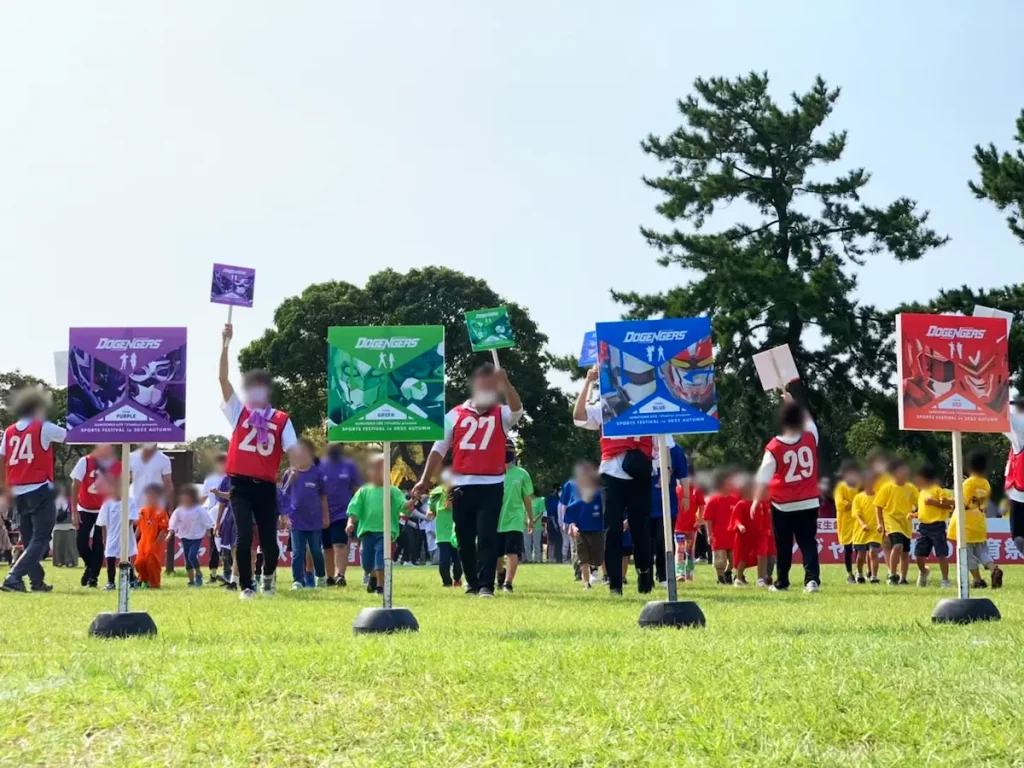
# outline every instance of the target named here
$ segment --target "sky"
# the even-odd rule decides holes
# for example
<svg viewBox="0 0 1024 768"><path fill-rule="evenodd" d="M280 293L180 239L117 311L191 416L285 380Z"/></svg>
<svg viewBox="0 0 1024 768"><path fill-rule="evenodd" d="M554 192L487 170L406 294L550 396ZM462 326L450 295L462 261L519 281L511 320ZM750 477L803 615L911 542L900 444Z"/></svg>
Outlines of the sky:
<svg viewBox="0 0 1024 768"><path fill-rule="evenodd" d="M827 129L850 131L843 168L864 166L874 174L865 199L879 205L903 195L916 199L951 243L913 265L877 257L860 274L859 297L881 306L931 298L944 286L991 287L1021 280L1021 250L996 210L969 193L975 143L1009 144L1024 97L1019 48L1024 2L781 2L704 3L531 0L510 4L449 0L389 2L132 1L0 3L0 371L16 369L53 381L53 351L66 348L71 326L188 326L188 437L228 430L220 411L216 371L225 307L208 303L214 261L256 268L256 307L235 311L236 350L272 325L274 308L312 283L339 278L359 285L379 269L444 265L484 279L501 295L526 307L558 353L577 352L583 332L622 313L608 288L655 292L686 278L678 268L659 268L638 227L662 224L653 209L659 198L640 182L659 168L638 146L647 133L666 134L680 124L675 100L689 94L694 78L768 71L778 99L808 88L819 73L843 93Z"/></svg>

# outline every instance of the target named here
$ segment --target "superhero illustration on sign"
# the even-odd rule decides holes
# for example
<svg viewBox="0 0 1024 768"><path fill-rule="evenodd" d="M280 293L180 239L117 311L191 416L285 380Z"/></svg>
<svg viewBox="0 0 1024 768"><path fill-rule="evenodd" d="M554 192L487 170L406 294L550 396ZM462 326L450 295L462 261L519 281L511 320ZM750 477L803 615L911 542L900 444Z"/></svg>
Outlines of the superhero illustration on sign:
<svg viewBox="0 0 1024 768"><path fill-rule="evenodd" d="M219 264L214 264L213 274L211 286L211 302L216 303L247 307L253 307L254 295L255 269Z"/></svg>
<svg viewBox="0 0 1024 768"><path fill-rule="evenodd" d="M900 427L907 430L990 432L1008 431L1009 370L1008 363L1008 326L1004 318L972 317L944 315L902 314L897 316L897 341Z"/></svg>

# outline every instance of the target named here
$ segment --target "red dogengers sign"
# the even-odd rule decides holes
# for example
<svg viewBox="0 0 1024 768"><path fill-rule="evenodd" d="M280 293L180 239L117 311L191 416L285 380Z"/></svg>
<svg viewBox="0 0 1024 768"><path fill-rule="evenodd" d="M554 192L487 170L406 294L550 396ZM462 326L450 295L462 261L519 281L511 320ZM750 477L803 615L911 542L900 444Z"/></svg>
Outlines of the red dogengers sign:
<svg viewBox="0 0 1024 768"><path fill-rule="evenodd" d="M899 408L900 428L905 430L984 432L1005 432L1009 430L1008 415L1009 381L1008 352L1008 325L1005 319L946 315L900 314L896 318L897 360L899 384Z"/></svg>

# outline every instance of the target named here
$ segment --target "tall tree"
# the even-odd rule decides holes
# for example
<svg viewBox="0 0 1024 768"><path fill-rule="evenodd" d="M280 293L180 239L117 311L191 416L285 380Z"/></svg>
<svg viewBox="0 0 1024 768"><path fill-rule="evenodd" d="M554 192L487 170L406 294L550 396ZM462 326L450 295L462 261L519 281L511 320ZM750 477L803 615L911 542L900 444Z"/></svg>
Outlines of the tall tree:
<svg viewBox="0 0 1024 768"><path fill-rule="evenodd" d="M228 440L223 435L209 434L187 442L183 447L192 451L193 459L193 482L202 483L211 472L217 456L226 452L228 447Z"/></svg>
<svg viewBox="0 0 1024 768"><path fill-rule="evenodd" d="M571 426L569 398L547 382L548 360L543 350L547 340L523 307L506 301L482 280L439 266L402 273L387 269L370 277L364 289L339 281L311 285L299 296L286 299L274 313L275 326L240 352L242 370L259 367L268 369L276 379L275 402L290 413L298 430L323 429L326 410L326 340L328 327L336 325L410 325L439 324L445 326L446 401L449 408L466 398L466 383L473 368L491 358L471 351L463 315L466 311L500 305L508 306L517 347L500 351L502 364L522 397L527 418L518 431L524 465L542 479L556 475L566 477L580 439ZM424 452L397 443L394 453L414 472L422 471Z"/></svg>
<svg viewBox="0 0 1024 768"><path fill-rule="evenodd" d="M886 371L882 353L888 342L883 315L852 297L857 284L855 269L886 253L900 261L914 261L947 240L926 226L927 214L918 212L916 202L902 197L883 207L870 206L861 199L871 175L859 167L829 179L826 169L841 160L848 140L845 132L824 134L823 127L841 93L819 77L806 93L793 93L787 110L770 97L768 75L753 73L745 77L696 79L693 93L677 105L685 123L666 137L650 135L640 146L665 166L664 175L644 178L646 185L664 195L656 210L674 225L670 231L641 227L644 238L660 252L659 264L681 266L694 279L658 294L615 293L616 298L628 306L629 317L711 315L715 341L723 440L729 460L754 461L770 433L770 399L760 392L751 358L761 348L788 344L794 355L822 430L822 460L830 466L843 449L846 429L862 416ZM723 207L729 207L726 224L709 233L710 223Z"/></svg>
<svg viewBox="0 0 1024 768"><path fill-rule="evenodd" d="M1008 212L1007 218L1008 228L1024 243L1024 109L1016 120L1016 130L1015 141L1018 146L1014 152L1000 152L992 142L986 147L979 145L975 146L974 159L981 174L979 183L969 182L969 187L979 199L987 199L994 203L999 210Z"/></svg>

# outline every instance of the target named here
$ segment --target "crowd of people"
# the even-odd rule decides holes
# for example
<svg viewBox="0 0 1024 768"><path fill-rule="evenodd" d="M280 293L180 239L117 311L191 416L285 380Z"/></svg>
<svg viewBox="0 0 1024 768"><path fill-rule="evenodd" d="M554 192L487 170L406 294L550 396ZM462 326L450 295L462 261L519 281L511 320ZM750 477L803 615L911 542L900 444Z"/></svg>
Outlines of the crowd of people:
<svg viewBox="0 0 1024 768"><path fill-rule="evenodd" d="M670 439L600 437L600 460L580 459L571 479L542 496L518 461L512 434L524 411L506 372L489 363L473 371L467 400L446 415L444 438L433 445L420 478L407 494L385 480L385 456L376 453L360 468L339 443L318 447L297 435L288 414L270 406L271 378L264 370L244 373L241 397L228 378L228 351L233 329L225 327L219 369L223 411L232 430L228 448L201 486L173 487L170 459L151 443L130 454L128 504L131 529L128 550L121 552L122 468L110 445L96 445L71 471L68 484L54 477L53 444L66 440L66 430L46 419L47 402L37 390L23 391L12 405L17 421L5 430L1 447L4 487L0 555L12 563L0 590L47 592L42 560L60 568L83 561L82 587L97 588L105 570L107 589L114 589L119 565L128 564L132 585L156 590L180 547L190 588L214 582L246 599L275 593L280 534L286 533L293 589L346 586L351 547L358 543L365 589L376 594L383 590L385 553L406 564L436 565L441 585L486 598L512 591L521 562L572 562L575 577L587 590L603 582L612 594L621 594L632 564L639 593L650 593L657 583L693 581L697 562L707 561L720 584L789 590L794 549L800 551L807 593L821 589L816 522L824 507L833 509L849 583L880 583L883 566L888 584L906 585L913 558L919 586L927 586L933 557L944 587L949 583L948 540L965 541L973 585L1001 587L1003 574L986 549L986 511L992 498L986 456L972 456L963 485L967 525L957 531L952 492L939 483L941 473L932 467L911 468L881 455L843 464L833 494L821 495L816 424L798 398L787 392L779 412L779 433L767 445L757 470L719 469L704 489L692 480L685 451ZM1024 552L1024 399L1011 404L1011 447L1005 482L1013 538ZM591 399L597 369L590 370L572 411L579 428L601 430L601 404ZM391 542L385 542L385 510L390 509ZM667 450L665 478L658 470L660 450ZM665 541L665 515L672 540Z"/></svg>

